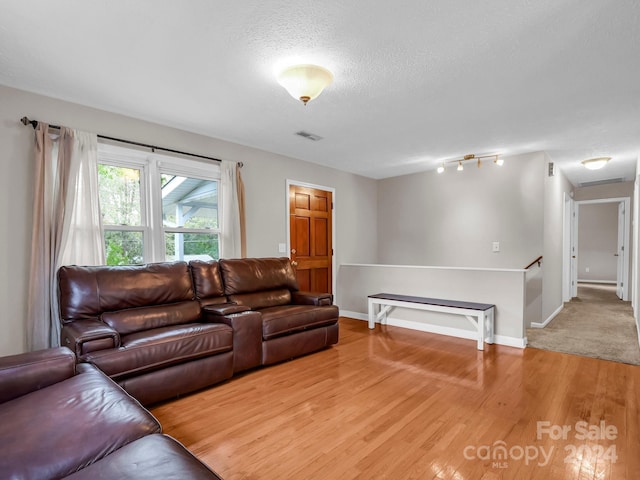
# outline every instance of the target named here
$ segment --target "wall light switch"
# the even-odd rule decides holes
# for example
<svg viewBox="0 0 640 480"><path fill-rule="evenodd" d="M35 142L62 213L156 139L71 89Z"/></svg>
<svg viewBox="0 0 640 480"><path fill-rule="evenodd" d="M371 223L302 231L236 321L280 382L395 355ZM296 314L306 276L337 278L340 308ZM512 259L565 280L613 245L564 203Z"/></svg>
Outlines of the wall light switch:
<svg viewBox="0 0 640 480"><path fill-rule="evenodd" d="M585 270L587 274L588 273L590 272L590 268L588 267L587 266Z"/></svg>
<svg viewBox="0 0 640 480"><path fill-rule="evenodd" d="M279 243L278 246L278 253L286 253L287 249L286 248L286 244L284 243Z"/></svg>
<svg viewBox="0 0 640 480"><path fill-rule="evenodd" d="M492 252L496 253L499 252L500 252L500 242L493 242L492 245Z"/></svg>

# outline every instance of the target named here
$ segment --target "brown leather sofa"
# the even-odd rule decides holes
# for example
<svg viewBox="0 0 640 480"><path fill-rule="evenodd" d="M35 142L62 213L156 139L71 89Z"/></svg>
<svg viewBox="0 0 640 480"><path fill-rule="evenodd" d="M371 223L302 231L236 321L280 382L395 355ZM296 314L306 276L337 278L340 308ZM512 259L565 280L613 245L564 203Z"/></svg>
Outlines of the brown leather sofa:
<svg viewBox="0 0 640 480"><path fill-rule="evenodd" d="M62 267L58 272L60 313L63 326L61 333L61 343L74 350L79 360L97 366L143 404L150 404L227 380L236 372L289 359L321 349L338 342L338 308L332 304L332 295L299 292L293 269L288 258L248 259L164 263L133 266Z"/></svg>
<svg viewBox="0 0 640 480"><path fill-rule="evenodd" d="M202 322L201 306L195 298L190 270L186 262L177 262L133 266L61 267L58 272L60 313L63 326L61 333L61 344L73 349L80 361L93 364L108 375L139 401L146 405L211 385L229 378L233 375L233 331L227 324Z"/></svg>
<svg viewBox="0 0 640 480"><path fill-rule="evenodd" d="M77 364L75 355L67 348L62 347L0 358L0 478L22 479L137 479L178 478L201 479L221 479L180 444L170 437L161 434L161 425L148 411L99 370L88 364Z"/></svg>

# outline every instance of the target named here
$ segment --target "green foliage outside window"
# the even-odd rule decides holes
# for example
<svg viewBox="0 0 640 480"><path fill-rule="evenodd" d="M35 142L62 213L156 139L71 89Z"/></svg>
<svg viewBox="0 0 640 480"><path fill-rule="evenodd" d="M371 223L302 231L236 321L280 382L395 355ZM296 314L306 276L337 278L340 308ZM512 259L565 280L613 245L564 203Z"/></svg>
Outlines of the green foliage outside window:
<svg viewBox="0 0 640 480"><path fill-rule="evenodd" d="M168 232L164 233L165 245L165 260L212 259L219 259L219 237L217 233L209 233L205 231L218 227L218 185L216 181L195 179L162 174L159 180L163 188L172 181L181 182L182 190L171 195L163 189L162 215L165 227L182 227L205 230L201 232ZM145 243L151 241L143 235L143 218L141 194L141 169L102 164L98 164L98 168L100 208L105 229L104 239L107 265L128 265L145 263ZM123 226L129 227L125 229L117 228ZM184 220L178 221L178 215Z"/></svg>

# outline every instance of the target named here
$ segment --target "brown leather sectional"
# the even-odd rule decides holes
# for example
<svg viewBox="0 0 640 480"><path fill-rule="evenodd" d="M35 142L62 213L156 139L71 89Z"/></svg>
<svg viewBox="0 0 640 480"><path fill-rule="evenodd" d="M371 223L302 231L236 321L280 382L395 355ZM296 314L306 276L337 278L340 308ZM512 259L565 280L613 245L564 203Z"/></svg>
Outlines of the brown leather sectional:
<svg viewBox="0 0 640 480"><path fill-rule="evenodd" d="M62 322L61 343L73 350L80 361L94 365L104 372L142 403L147 405L224 381L237 372L294 358L337 343L339 313L331 295L299 291L294 271L288 258L248 258L205 262L201 261L164 263L133 266L62 267L58 272L60 313Z"/></svg>
<svg viewBox="0 0 640 480"><path fill-rule="evenodd" d="M67 348L62 347L0 358L0 478L43 480L66 478L75 479L143 479L172 478L221 480L218 476L174 439L162 434L160 424L147 410L105 375L90 364L77 364L75 355Z"/></svg>

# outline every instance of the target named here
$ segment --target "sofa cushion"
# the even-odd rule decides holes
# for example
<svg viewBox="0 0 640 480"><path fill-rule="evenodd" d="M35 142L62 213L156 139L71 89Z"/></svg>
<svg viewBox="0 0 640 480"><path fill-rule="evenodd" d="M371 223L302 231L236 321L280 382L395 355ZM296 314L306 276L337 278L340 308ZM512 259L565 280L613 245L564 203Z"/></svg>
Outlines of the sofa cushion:
<svg viewBox="0 0 640 480"><path fill-rule="evenodd" d="M82 373L43 389L33 392L0 405L0 475L4 478L44 479L61 478L93 463L121 447L144 436L162 431L157 420L134 399L101 372L91 368Z"/></svg>
<svg viewBox="0 0 640 480"><path fill-rule="evenodd" d="M287 289L280 289L276 290L272 290L252 293L231 295L228 297L230 301L239 305L246 306L254 310L277 306L287 305L291 303L291 292Z"/></svg>
<svg viewBox="0 0 640 480"><path fill-rule="evenodd" d="M210 261L193 260L189 264L191 270L196 298L201 299L212 297L224 297L224 288L219 268L217 261Z"/></svg>
<svg viewBox="0 0 640 480"><path fill-rule="evenodd" d="M62 321L67 322L79 319L98 318L100 313L138 307L176 303L194 299L191 275L186 262L172 262L130 266L95 266L91 267L75 266L63 266L58 272L60 308Z"/></svg>
<svg viewBox="0 0 640 480"><path fill-rule="evenodd" d="M126 335L140 331L169 326L197 322L200 318L200 306L197 301L193 300L178 303L126 309L122 310L102 313L101 320L106 324L118 332L121 336Z"/></svg>
<svg viewBox="0 0 640 480"><path fill-rule="evenodd" d="M268 340L277 337L301 331L334 324L338 321L339 314L337 306L319 306L297 305L291 305L289 306L281 306L268 308L261 310L263 321L263 339Z"/></svg>
<svg viewBox="0 0 640 480"><path fill-rule="evenodd" d="M98 462L68 477L72 480L104 480L108 479L119 480L156 480L160 479L191 480L222 480L218 476L196 458L178 442L172 438L165 435L150 435L125 446Z"/></svg>
<svg viewBox="0 0 640 480"><path fill-rule="evenodd" d="M246 259L220 259L219 265L223 280L226 295L230 295L284 289L298 291L298 285L294 271L288 258L248 258Z"/></svg>
<svg viewBox="0 0 640 480"><path fill-rule="evenodd" d="M214 355L232 350L233 332L230 326L222 324L198 323L153 329L128 335L121 338L121 347L117 349L104 350L91 352L81 357L83 361L89 362L95 365L108 375L117 380L124 377L149 371L157 370L168 366L203 357Z"/></svg>

